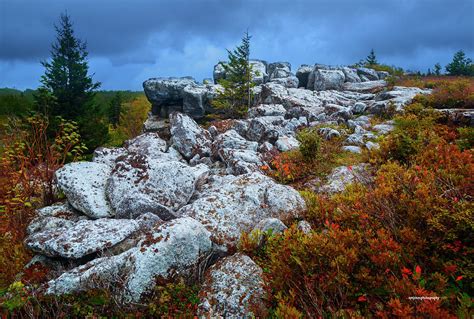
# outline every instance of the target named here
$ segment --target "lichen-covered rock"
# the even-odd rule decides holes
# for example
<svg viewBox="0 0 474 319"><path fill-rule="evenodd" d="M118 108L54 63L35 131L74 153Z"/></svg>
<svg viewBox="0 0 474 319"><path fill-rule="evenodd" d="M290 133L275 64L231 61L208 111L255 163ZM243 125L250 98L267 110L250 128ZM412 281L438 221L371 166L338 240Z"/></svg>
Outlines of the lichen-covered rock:
<svg viewBox="0 0 474 319"><path fill-rule="evenodd" d="M332 70L316 69L314 72L314 90L318 91L327 90L341 90L343 86L345 80L345 76L343 72L339 70Z"/></svg>
<svg viewBox="0 0 474 319"><path fill-rule="evenodd" d="M384 101L393 103L397 108L398 111L404 106L410 103L416 95L423 95L432 93L430 89L422 89L414 87L407 87L395 86L392 91L383 92L379 94L376 98L377 101Z"/></svg>
<svg viewBox="0 0 474 319"><path fill-rule="evenodd" d="M242 231L251 231L258 222L266 218L273 217L281 219L285 217L297 217L305 208L305 202L295 189L275 183L271 178L255 172L250 174L235 176L230 175L224 176L212 176L212 178L195 197L196 199L190 204L185 206L178 211L176 215L193 217L199 221L212 233L214 242L220 245L225 250L227 246L232 247L236 245Z"/></svg>
<svg viewBox="0 0 474 319"><path fill-rule="evenodd" d="M179 113L174 113L170 115L171 129L171 140L174 146L185 158L189 160L197 154L201 156L211 156L211 145L212 141L210 133L199 126L195 121L185 114Z"/></svg>
<svg viewBox="0 0 474 319"><path fill-rule="evenodd" d="M345 76L345 82L361 82L361 80L357 73L357 71L358 70L347 67L343 67L342 70Z"/></svg>
<svg viewBox="0 0 474 319"><path fill-rule="evenodd" d="M364 76L366 78L371 81L375 81L379 80L379 77L377 71L374 70L369 68L359 68L358 67L357 72L360 76Z"/></svg>
<svg viewBox="0 0 474 319"><path fill-rule="evenodd" d="M293 149L297 149L298 148L300 144L298 140L295 137L291 136L280 136L275 143L276 148L280 151L285 152Z"/></svg>
<svg viewBox="0 0 474 319"><path fill-rule="evenodd" d="M276 218L267 218L265 219L260 221L254 228L254 230L258 230L265 233L271 230L272 234L278 234L283 232L288 228L280 219Z"/></svg>
<svg viewBox="0 0 474 319"><path fill-rule="evenodd" d="M218 84L219 80L224 79L225 79L226 75L225 69L223 65L224 64L227 62L221 61L214 66L213 75L214 83L217 84Z"/></svg>
<svg viewBox="0 0 474 319"><path fill-rule="evenodd" d="M252 81L258 85L261 84L265 83L268 79L267 68L266 62L262 60L250 60L249 62L252 68Z"/></svg>
<svg viewBox="0 0 474 319"><path fill-rule="evenodd" d="M395 126L391 123L382 123L373 126L372 129L376 131L380 134L387 134L393 130L394 130Z"/></svg>
<svg viewBox="0 0 474 319"><path fill-rule="evenodd" d="M358 146L350 145L346 145L348 146L344 146L343 145L342 150L353 153L357 154L361 154L362 153L362 149Z"/></svg>
<svg viewBox="0 0 474 319"><path fill-rule="evenodd" d="M139 224L132 220L127 220L109 219L108 218L93 220L83 220L76 222L72 225L45 230L26 237L25 243L28 248L34 251L50 257L60 257L77 259L112 247L122 241L133 233L138 230Z"/></svg>
<svg viewBox="0 0 474 319"><path fill-rule="evenodd" d="M362 114L366 110L367 106L364 102L356 102L351 108L352 113L355 114Z"/></svg>
<svg viewBox="0 0 474 319"><path fill-rule="evenodd" d="M278 129L285 123L285 119L281 116L264 116L262 117L251 118L250 122L246 137L250 140L260 142L268 141L273 144L278 138L279 134Z"/></svg>
<svg viewBox="0 0 474 319"><path fill-rule="evenodd" d="M311 232L312 228L310 224L306 220L302 220L298 222L297 227L297 228L303 232L303 233L308 234Z"/></svg>
<svg viewBox="0 0 474 319"><path fill-rule="evenodd" d="M36 216L27 227L27 233L30 235L34 233L51 229L59 228L64 227L72 227L77 221L82 220L88 219L87 216L80 213L67 203L59 203L54 205L41 208L36 211Z"/></svg>
<svg viewBox="0 0 474 319"><path fill-rule="evenodd" d="M156 132L148 132L125 142L125 147L129 153L135 153L140 154L146 156L151 159L155 160L164 161L182 161L183 157L175 150L172 148L168 148L166 141L161 138Z"/></svg>
<svg viewBox="0 0 474 319"><path fill-rule="evenodd" d="M128 152L127 151L124 147L110 148L104 147L100 147L94 150L92 161L94 161L93 162L105 164L111 167L115 166L115 160L119 157L124 155Z"/></svg>
<svg viewBox="0 0 474 319"><path fill-rule="evenodd" d="M299 84L299 81L297 77L291 74L290 74L286 77L281 77L275 78L270 80L270 82L277 83L287 88L298 88Z"/></svg>
<svg viewBox="0 0 474 319"><path fill-rule="evenodd" d="M191 77L176 78L170 77L168 78L152 78L144 82L143 85L144 91L148 99L152 105L152 114L160 116L163 118L167 118L173 111L182 111L183 99L183 91L186 86L191 85L196 85L195 80Z"/></svg>
<svg viewBox="0 0 474 319"><path fill-rule="evenodd" d="M370 179L368 170L369 168L368 164L363 163L358 165L352 166L341 166L334 169L328 177L328 182L318 190L321 192L328 193L334 193L341 192L345 189L347 185L355 182L366 183Z"/></svg>
<svg viewBox="0 0 474 319"><path fill-rule="evenodd" d="M106 182L110 174L111 168L106 164L90 162L74 162L66 165L56 171L55 175L59 188L63 191L71 205L78 210L92 218L100 218L113 216L113 212L106 200L105 191Z"/></svg>
<svg viewBox="0 0 474 319"><path fill-rule="evenodd" d="M201 298L198 315L204 318L253 318L254 314L251 313L252 307L260 307L263 302L264 292L263 272L261 268L247 256L239 253L232 256L224 258L208 269L205 276L205 280L199 294Z"/></svg>
<svg viewBox="0 0 474 319"><path fill-rule="evenodd" d="M318 133L322 135L326 140L330 140L341 136L340 132L335 129L328 127L323 127L318 130Z"/></svg>
<svg viewBox="0 0 474 319"><path fill-rule="evenodd" d="M136 153L132 153L119 159L107 182L107 197L111 204L117 215L124 218L129 217L134 217L139 213L150 212L155 214L165 221L175 217L172 212L187 204L193 193L197 183L206 177L209 170L207 166L202 164L192 167L180 162L175 161L163 162Z"/></svg>
<svg viewBox="0 0 474 319"><path fill-rule="evenodd" d="M376 80L378 81L374 81L356 82L347 82L343 84L343 89L348 91L361 92L361 93L368 92L372 92L381 89L387 85L385 81L383 80Z"/></svg>
<svg viewBox="0 0 474 319"><path fill-rule="evenodd" d="M199 223L191 218L180 218L155 227L147 235L137 246L115 256L99 258L65 273L47 284L47 294L64 294L98 288L108 287L120 298L124 296L125 300L138 302L144 294L155 286L156 278L167 279L172 275L192 276L199 264L211 251L210 233Z"/></svg>
<svg viewBox="0 0 474 319"><path fill-rule="evenodd" d="M250 108L248 112L248 117L252 118L262 116L284 116L286 112L286 109L280 104L260 104L260 105Z"/></svg>

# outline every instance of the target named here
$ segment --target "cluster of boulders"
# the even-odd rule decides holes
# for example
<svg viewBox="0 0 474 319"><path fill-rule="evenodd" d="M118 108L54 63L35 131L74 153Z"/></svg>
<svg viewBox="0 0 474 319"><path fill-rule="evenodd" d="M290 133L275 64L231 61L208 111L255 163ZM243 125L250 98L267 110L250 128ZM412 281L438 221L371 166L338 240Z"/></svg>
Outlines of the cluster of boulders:
<svg viewBox="0 0 474 319"><path fill-rule="evenodd" d="M267 84L271 85L276 84L288 89L293 88L307 89L313 91L324 91L328 90L347 91L361 93L371 93L383 89L386 85L385 79L390 75L384 71L376 71L372 69L363 67L358 68L329 66L320 64L300 66L295 75L291 70L291 64L287 62L277 62L271 63L261 60L251 60L252 70L252 80L257 86L254 90L258 93L262 85ZM214 112L211 101L224 89L218 82L226 77L225 62L219 62L214 68L214 81L205 79L201 85L191 77L173 78L151 78L143 83L145 93L152 105L152 115L166 120L170 114L175 111L182 112L189 115L195 119L201 119L207 114ZM423 92L413 87L410 93L405 90L401 92L397 90L390 93L392 97L380 97L381 101L391 99L398 104L404 104L407 97L411 98L415 95ZM259 103L257 94L254 103Z"/></svg>
<svg viewBox="0 0 474 319"><path fill-rule="evenodd" d="M298 227L305 232L310 231L310 225L300 218L306 206L299 193L291 187L278 184L261 171L267 166L268 155L297 148L299 144L296 134L300 128L313 127L326 139L343 138L346 151L355 152L378 147L376 139L394 128L390 121L372 126L370 119L390 105L401 108L417 94L427 94L428 90L401 87L374 93L373 88L379 86L385 74L363 69L308 67L300 68L294 77L288 63L267 63L255 61L256 76L261 78L260 84L254 88L255 102L246 119L230 120L225 126L219 125L203 128L192 119L202 117L209 109L217 84L198 84L190 78L150 79L144 83L145 92L153 106L155 115L146 124L147 132L127 142L120 148L100 148L95 151L92 162L79 162L68 164L56 172L57 185L67 198L66 202L39 209L37 218L29 225L26 246L39 255L34 260L44 262L56 270L57 274L44 288L50 294L63 294L105 286L126 301L138 301L153 288L157 280L172 280L178 276L196 280L203 279L200 314L204 316L245 316L252 305L259 304L263 296L262 269L247 256L235 252L241 233L256 230L280 232L287 228L286 221L299 220ZM369 165L362 164L358 166L336 168L326 181L312 185L314 191L332 193L342 191L346 185L355 181L366 182ZM215 80L226 76L217 66L214 72ZM301 83L313 89L298 88ZM156 118L166 115L166 120Z"/></svg>

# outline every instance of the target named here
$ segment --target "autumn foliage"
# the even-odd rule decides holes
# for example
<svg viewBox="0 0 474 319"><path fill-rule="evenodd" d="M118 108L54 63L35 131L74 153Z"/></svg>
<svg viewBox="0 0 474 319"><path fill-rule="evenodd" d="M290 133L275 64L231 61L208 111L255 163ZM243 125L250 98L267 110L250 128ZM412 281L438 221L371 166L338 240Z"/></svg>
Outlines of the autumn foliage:
<svg viewBox="0 0 474 319"><path fill-rule="evenodd" d="M268 306L274 313L296 318L303 317L323 318L328 317L429 318L469 318L472 313L472 300L474 273L472 266L474 222L474 166L472 146L460 148L457 143L460 136L456 128L439 124L436 114L418 105L411 105L405 113L395 119L397 127L381 144L380 150L371 154L370 161L376 169L372 182L367 185L351 185L343 193L330 196L303 191L308 207L305 219L311 223L312 231L305 234L294 225L282 234L268 237L264 246L252 245L249 235L244 235L241 249L252 255L264 269L268 292ZM287 166L290 176L295 162L276 164L284 171Z"/></svg>

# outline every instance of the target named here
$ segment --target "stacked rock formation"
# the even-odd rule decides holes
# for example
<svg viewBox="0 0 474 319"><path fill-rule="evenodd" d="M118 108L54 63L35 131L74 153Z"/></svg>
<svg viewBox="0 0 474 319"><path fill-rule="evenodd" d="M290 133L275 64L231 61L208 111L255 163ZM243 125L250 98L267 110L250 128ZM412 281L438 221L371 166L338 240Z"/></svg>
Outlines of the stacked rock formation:
<svg viewBox="0 0 474 319"><path fill-rule="evenodd" d="M393 128L391 121L371 126L370 118L391 105L401 108L417 94L429 94L429 90L401 87L385 90L384 74L362 69L336 68L317 66L303 66L294 76L288 63L269 63L254 61L261 69L261 83L254 88L255 104L249 111L247 119L230 120L224 129L212 126L205 130L192 119L202 117L210 108L210 102L218 84L198 84L190 78L150 79L144 83L145 92L153 106L153 112L169 120L167 135L150 131L128 141L120 148L100 148L95 151L92 162L79 162L68 164L56 172L58 185L67 198L66 202L42 208L28 229L27 247L38 254L33 261L48 264L56 275L43 289L50 294L65 294L104 286L127 301L139 301L156 283L157 279L172 280L177 276L193 278L204 272L200 314L204 316L230 316L243 317L248 314L250 304L258 303L263 296L262 270L248 256L234 253L241 233L255 229L282 231L288 226L283 221L300 219L306 206L298 192L289 186L280 185L262 172L268 152L288 151L299 146L296 136L297 129L317 126L324 138L344 137L346 151L354 152L377 147L375 140ZM315 191L331 193L343 190L346 184L370 178L368 164L351 168L337 167L326 181L310 185ZM310 231L309 225L301 220L298 226L305 231ZM225 77L217 66L214 72L215 79ZM334 129L334 123L348 126L347 131ZM299 88L299 83L309 88Z"/></svg>

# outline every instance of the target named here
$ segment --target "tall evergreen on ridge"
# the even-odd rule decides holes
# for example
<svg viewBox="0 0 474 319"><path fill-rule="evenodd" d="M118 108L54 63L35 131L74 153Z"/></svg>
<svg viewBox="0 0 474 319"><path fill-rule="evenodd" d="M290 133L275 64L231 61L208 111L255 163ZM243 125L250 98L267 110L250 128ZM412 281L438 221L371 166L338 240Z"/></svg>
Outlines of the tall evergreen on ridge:
<svg viewBox="0 0 474 319"><path fill-rule="evenodd" d="M57 116L70 120L76 121L79 125L79 130L85 144L91 150L107 141L108 129L103 117L98 111L94 101L95 91L101 86L100 82L94 82L92 78L88 73L89 69L87 57L86 44L75 36L70 16L66 14L61 14L59 24L55 26L56 34L56 40L52 45L50 60L41 62L46 71L41 78L42 87L36 97L37 110L47 115L54 127ZM44 106L45 97L48 94L54 97L54 102Z"/></svg>
<svg viewBox="0 0 474 319"><path fill-rule="evenodd" d="M75 37L72 23L70 17L66 14L60 15L60 24L55 26L57 34L56 42L52 44L51 57L51 61L43 61L42 64L45 68L45 72L41 79L43 86L55 96L58 104L51 111L51 115L55 116L58 115L68 119L75 120L86 113L87 104L92 102L94 91L100 87L100 82L94 83L91 76L88 75L89 68L87 58L86 44L82 41Z"/></svg>
<svg viewBox="0 0 474 319"><path fill-rule="evenodd" d="M367 57L365 63L370 66L371 65L378 65L378 61L377 61L374 49L371 49L370 53Z"/></svg>
<svg viewBox="0 0 474 319"><path fill-rule="evenodd" d="M235 118L244 116L251 105L252 97L252 88L256 85L252 80L252 66L250 63L250 41L251 37L247 31L242 39L241 45L237 46L233 51L227 50L229 62L221 64L225 71L226 77L218 82L223 86L224 90L218 94L216 98L212 102L215 109L221 112L224 117L231 117Z"/></svg>

